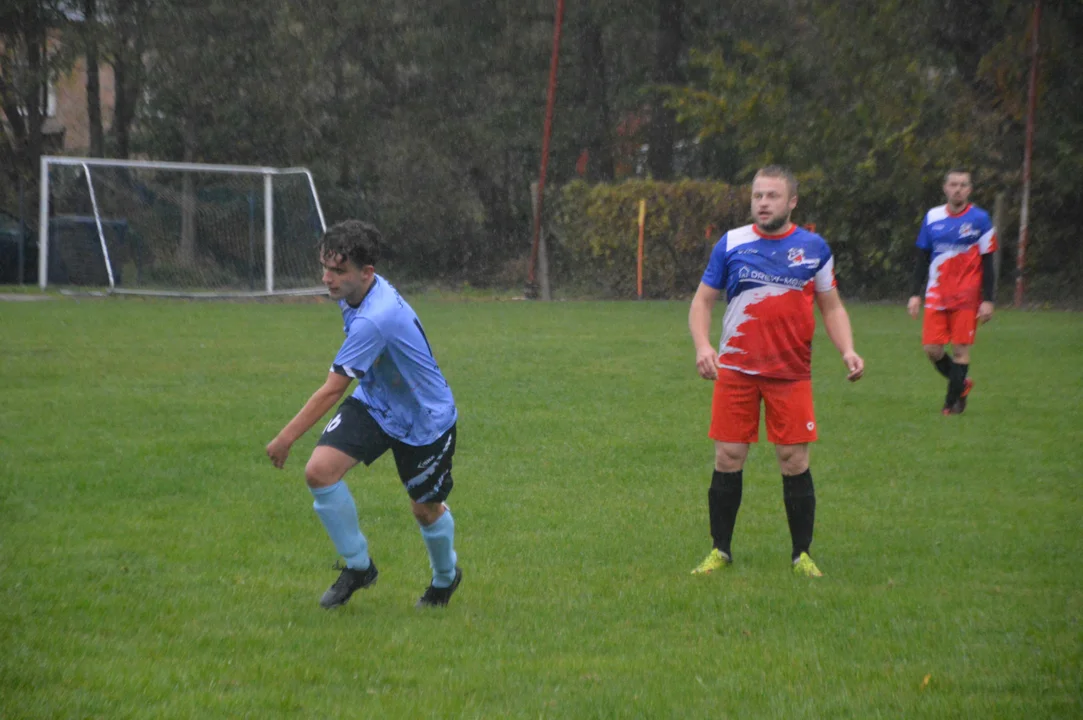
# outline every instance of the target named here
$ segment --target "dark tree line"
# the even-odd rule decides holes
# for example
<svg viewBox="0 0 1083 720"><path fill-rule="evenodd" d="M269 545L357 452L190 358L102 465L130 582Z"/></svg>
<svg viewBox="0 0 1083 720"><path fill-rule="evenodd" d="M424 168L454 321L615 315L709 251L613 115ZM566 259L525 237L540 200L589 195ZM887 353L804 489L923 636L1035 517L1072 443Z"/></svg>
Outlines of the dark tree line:
<svg viewBox="0 0 1083 720"><path fill-rule="evenodd" d="M369 216L386 228L398 267L418 277L514 284L521 282L530 240L530 184L537 174L554 12L553 0L369 0L250 0L8 0L0 11L0 104L7 119L0 144L0 206L11 207L16 183L35 188L48 81L67 72L78 58L86 60L90 155L309 167L315 170L329 219ZM580 0L566 8L550 175L553 187L579 176L596 183L648 175L659 181L690 176L743 184L762 162L786 162L807 179L803 206L833 243L849 248L851 282L869 295L894 293L896 270L886 258L910 241L922 210L939 200L939 178L949 166L964 165L976 172L976 201L990 208L999 193L1007 206L1001 243L1012 253L1019 205L1031 4L1004 0L976 3L959 0L762 0ZM1040 98L1031 229L1034 289L1056 294L1083 281L1083 251L1072 230L1083 221L1083 52L1083 9L1077 1L1044 2ZM110 124L103 120L97 67L114 71L117 99Z"/></svg>

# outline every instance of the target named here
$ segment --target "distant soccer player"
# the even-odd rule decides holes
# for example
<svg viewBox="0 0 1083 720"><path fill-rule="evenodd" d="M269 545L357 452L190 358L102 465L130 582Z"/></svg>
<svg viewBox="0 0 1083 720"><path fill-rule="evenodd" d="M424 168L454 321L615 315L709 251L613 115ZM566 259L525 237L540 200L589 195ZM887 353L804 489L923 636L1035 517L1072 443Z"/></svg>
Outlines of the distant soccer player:
<svg viewBox="0 0 1083 720"><path fill-rule="evenodd" d="M346 337L323 384L296 415L265 448L275 467L282 468L294 442L312 427L341 398L354 378L358 385L325 428L305 468L306 481L315 499L314 508L346 566L319 602L324 609L343 605L356 590L373 585L378 572L369 554L368 543L360 529L356 504L342 477L359 462L369 465L390 449L427 549L432 569L432 580L417 606L445 606L463 578L454 548L454 523L450 510L443 503L453 487L451 471L456 442L457 409L450 389L435 360L419 318L389 282L375 272L381 240L379 230L367 223L349 219L327 229L318 248L325 286L341 307Z"/></svg>
<svg viewBox="0 0 1083 720"><path fill-rule="evenodd" d="M942 415L961 414L965 409L974 382L967 377L970 360L970 348L974 343L977 324L987 322L994 313L995 283L994 256L997 246L995 231L987 212L967 202L972 189L970 172L953 169L946 174L943 188L948 203L932 208L925 215L917 239L917 252L912 291L907 308L911 317L918 318L923 294L925 307L922 335L924 351L939 372L949 380ZM945 353L945 345L951 343L951 357Z"/></svg>
<svg viewBox="0 0 1083 720"><path fill-rule="evenodd" d="M751 206L754 224L728 231L715 246L689 311L689 326L695 346L697 371L703 378L715 381L709 436L715 440L715 464L707 501L713 548L692 574L709 573L732 565L731 539L742 497L743 469L750 443L758 441L761 400L766 407L767 440L774 443L783 483L783 497L791 535L793 571L800 576L818 577L822 574L810 556L816 503L809 463L809 443L817 439L811 384L811 344L815 325L813 301L819 306L828 336L841 354L851 382L862 378L864 360L854 351L850 320L837 291L832 254L824 238L794 225L789 219L797 203L797 181L787 169L770 165L759 170L753 180ZM724 289L727 301L720 347L717 351L709 339L712 309Z"/></svg>

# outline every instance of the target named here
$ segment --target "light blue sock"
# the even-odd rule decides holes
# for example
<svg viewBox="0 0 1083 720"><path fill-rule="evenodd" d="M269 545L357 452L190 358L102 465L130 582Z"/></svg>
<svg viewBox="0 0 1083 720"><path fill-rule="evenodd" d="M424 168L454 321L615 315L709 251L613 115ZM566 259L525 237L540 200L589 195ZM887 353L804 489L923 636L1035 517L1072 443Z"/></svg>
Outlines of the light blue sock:
<svg viewBox="0 0 1083 720"><path fill-rule="evenodd" d="M367 540L361 532L355 503L344 481L340 481L325 488L309 488L315 499L313 506L338 552L345 560L347 567L363 570L368 568L370 564Z"/></svg>
<svg viewBox="0 0 1083 720"><path fill-rule="evenodd" d="M453 547L454 537L454 523L450 510L446 510L436 522L426 527L421 525L420 532L427 548L433 573L432 586L439 588L449 587L454 580L457 557Z"/></svg>

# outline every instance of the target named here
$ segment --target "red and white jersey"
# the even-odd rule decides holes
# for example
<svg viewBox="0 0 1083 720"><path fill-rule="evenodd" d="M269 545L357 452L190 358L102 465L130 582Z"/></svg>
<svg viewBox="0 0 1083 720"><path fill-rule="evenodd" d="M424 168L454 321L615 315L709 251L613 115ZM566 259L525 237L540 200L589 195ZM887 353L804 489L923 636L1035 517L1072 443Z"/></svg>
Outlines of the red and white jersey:
<svg viewBox="0 0 1083 720"><path fill-rule="evenodd" d="M947 205L932 208L926 213L916 243L918 248L930 254L930 266L924 306L935 310L978 309L982 296L982 255L994 252L997 248L997 239L989 215L979 207L969 204L961 211L953 215Z"/></svg>
<svg viewBox="0 0 1083 720"><path fill-rule="evenodd" d="M726 232L714 248L701 282L716 289L725 289L728 304L724 316L718 366L745 373L790 380L808 379L811 375L811 346L815 325L813 302L815 293L832 291L836 286L833 255L826 241L818 235L795 225L788 232L778 235L763 234L754 224Z"/></svg>

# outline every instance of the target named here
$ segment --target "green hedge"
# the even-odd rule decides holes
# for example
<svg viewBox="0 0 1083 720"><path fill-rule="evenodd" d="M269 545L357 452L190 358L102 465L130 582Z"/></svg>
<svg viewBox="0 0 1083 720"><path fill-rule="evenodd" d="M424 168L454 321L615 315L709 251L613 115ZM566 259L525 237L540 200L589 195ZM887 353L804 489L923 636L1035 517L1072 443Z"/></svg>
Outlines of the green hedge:
<svg viewBox="0 0 1083 720"><path fill-rule="evenodd" d="M551 217L552 283L608 297L636 298L639 200L646 200L644 243L644 297L657 298L687 297L695 292L714 244L724 231L749 223L749 197L747 188L736 188L722 183L690 180L668 183L636 180L614 185L574 182L562 188Z"/></svg>
<svg viewBox="0 0 1083 720"><path fill-rule="evenodd" d="M646 199L644 296L651 298L688 298L695 292L713 246L725 231L750 223L750 186L735 187L719 182L685 180L672 183L636 180L614 185L574 182L558 190L549 202L551 284L577 295L622 298L636 298L636 262L639 200ZM795 223L814 229L826 238L835 256L835 269L844 296L868 300L904 298L909 286L914 242L921 214L894 198L875 196L863 188L831 187L812 174L800 177L799 204L792 218Z"/></svg>

